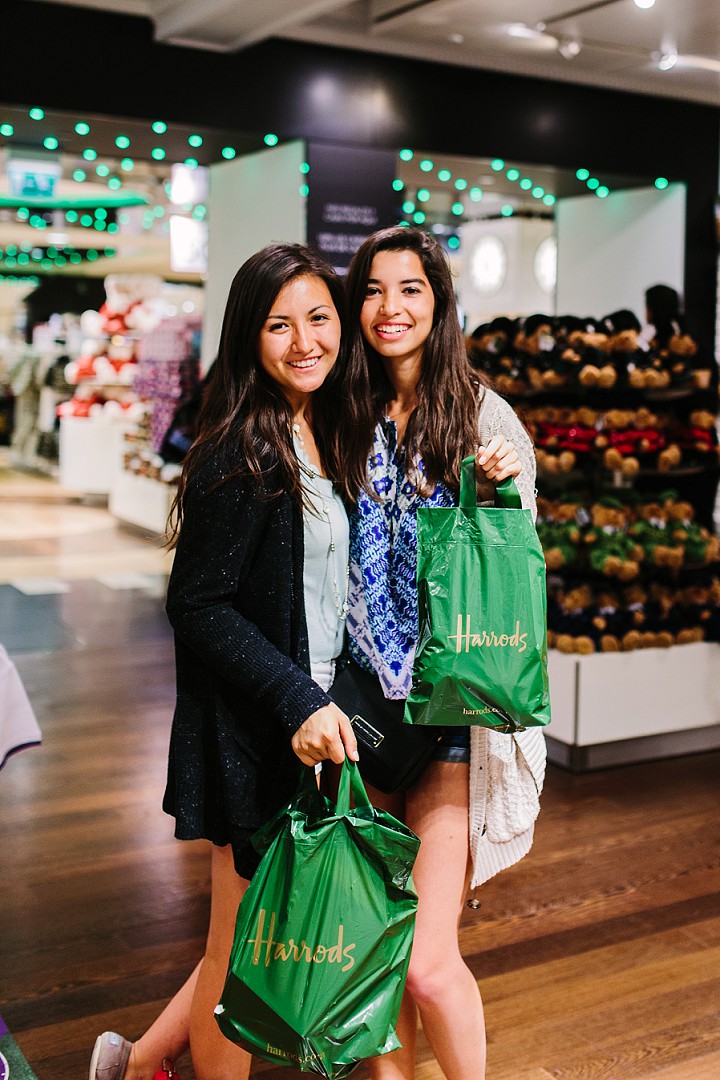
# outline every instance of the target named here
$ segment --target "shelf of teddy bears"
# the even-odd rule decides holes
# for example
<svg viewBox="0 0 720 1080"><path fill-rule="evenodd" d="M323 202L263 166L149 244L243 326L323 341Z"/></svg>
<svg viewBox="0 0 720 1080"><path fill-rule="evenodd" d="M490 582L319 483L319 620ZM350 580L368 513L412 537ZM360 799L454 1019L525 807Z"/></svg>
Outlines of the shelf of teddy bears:
<svg viewBox="0 0 720 1080"><path fill-rule="evenodd" d="M639 324L631 312L621 311L600 320L533 316L523 321L500 318L477 330L468 341L469 359L512 404L534 439L538 466L538 529L548 569L548 627L553 722L549 740L557 762L580 769L634 759L635 755L659 756L720 738L720 693L713 690L720 667L720 551L714 520L720 465L717 426L717 373L713 356L705 356L688 335L678 334L663 343L641 337Z"/></svg>

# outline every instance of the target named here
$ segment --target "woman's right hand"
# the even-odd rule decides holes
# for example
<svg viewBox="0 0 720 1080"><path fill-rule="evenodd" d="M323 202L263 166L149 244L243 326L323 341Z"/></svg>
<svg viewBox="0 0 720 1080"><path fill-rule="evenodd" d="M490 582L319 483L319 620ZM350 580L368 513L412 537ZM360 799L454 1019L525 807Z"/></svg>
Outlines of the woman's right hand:
<svg viewBox="0 0 720 1080"><path fill-rule="evenodd" d="M353 762L358 760L357 742L349 718L334 703L330 703L309 716L292 737L292 749L305 765L313 766L327 759L341 765L347 755Z"/></svg>

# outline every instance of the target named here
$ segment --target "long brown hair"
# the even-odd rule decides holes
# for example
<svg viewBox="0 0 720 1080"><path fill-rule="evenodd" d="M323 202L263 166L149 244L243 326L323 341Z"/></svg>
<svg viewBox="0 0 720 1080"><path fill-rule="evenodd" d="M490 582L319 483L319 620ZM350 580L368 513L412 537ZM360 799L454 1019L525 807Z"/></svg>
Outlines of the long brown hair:
<svg viewBox="0 0 720 1080"><path fill-rule="evenodd" d="M430 234L415 228L396 226L376 232L361 245L352 259L347 277L348 315L354 334L353 350L364 355L368 368L372 398L370 429L364 432L364 445L369 448L372 443L372 430L395 393L380 356L365 340L360 329L360 316L375 254L382 251L411 251L418 255L434 295L433 325L424 346L421 372L417 387L418 403L409 420L405 437L406 452L410 460L423 459L425 478L416 477L419 492L429 494L440 480L456 490L459 486L461 460L478 446L478 411L484 380L470 365L458 317L449 263L441 246Z"/></svg>
<svg viewBox="0 0 720 1080"><path fill-rule="evenodd" d="M168 546L175 546L182 523L185 493L190 480L203 463L221 447L231 445L236 463L222 478L221 483L240 473L271 497L285 492L302 506L302 489L298 463L292 442L292 409L281 389L259 363L258 344L261 330L281 289L297 277L318 277L327 287L341 322L342 339L338 358L325 381L312 397L312 421L315 440L326 473L339 487L347 501L353 499L365 479L365 459L354 449L369 423L369 383L363 357L349 355L346 345L346 307L343 283L330 265L310 248L299 244L271 244L249 258L239 269L231 285L222 325L219 349L204 389L196 439L185 457L178 490L170 512Z"/></svg>

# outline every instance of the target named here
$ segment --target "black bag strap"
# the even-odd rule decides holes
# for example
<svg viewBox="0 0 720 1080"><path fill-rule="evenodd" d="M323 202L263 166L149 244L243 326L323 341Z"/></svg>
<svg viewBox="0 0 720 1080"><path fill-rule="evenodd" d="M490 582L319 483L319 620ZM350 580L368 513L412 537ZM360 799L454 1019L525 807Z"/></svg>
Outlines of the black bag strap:
<svg viewBox="0 0 720 1080"><path fill-rule="evenodd" d="M459 502L460 509L471 510L477 507L477 496L475 462L475 455L471 455L463 459L461 470ZM509 477L496 486L496 504L505 509L522 509L522 504L519 492L513 478Z"/></svg>

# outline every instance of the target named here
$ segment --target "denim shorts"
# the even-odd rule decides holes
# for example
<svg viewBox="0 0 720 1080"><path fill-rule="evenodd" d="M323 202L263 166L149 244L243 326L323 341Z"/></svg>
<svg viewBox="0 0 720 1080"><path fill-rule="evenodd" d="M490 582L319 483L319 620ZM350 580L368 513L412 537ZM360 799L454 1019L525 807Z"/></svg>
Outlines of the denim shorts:
<svg viewBox="0 0 720 1080"><path fill-rule="evenodd" d="M467 725L437 728L442 734L433 756L434 760L448 762L470 764L470 729Z"/></svg>

